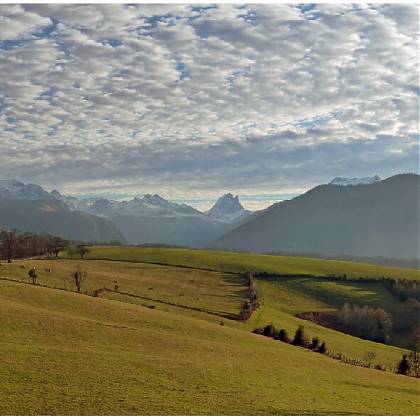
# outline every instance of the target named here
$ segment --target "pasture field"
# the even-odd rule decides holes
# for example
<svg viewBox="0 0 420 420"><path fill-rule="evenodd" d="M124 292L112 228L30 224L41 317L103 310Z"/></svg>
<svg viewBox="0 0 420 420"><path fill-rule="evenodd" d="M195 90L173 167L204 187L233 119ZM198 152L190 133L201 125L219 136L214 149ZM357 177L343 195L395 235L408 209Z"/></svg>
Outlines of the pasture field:
<svg viewBox="0 0 420 420"><path fill-rule="evenodd" d="M319 336L331 350L362 361L370 351L375 353L374 362L394 367L406 350L360 339L296 318L296 314L308 311L336 312L345 302L382 307L394 315L399 302L378 282L348 282L306 278L256 278L261 295L261 306L246 323L235 320L247 296L247 284L243 273L248 270L322 275L344 273L350 276L380 277L375 266L345 262L164 248L93 247L83 261L78 259L33 259L0 264L0 277L19 281L0 280L0 414L112 415L155 414L223 414L228 415L247 414L404 414L420 414L419 385L418 379L345 364L326 356L251 333L252 328L273 322L277 328L286 328L291 336L299 324L304 324L308 337ZM70 274L78 264L89 273L80 295L76 293ZM380 267L382 275L415 278L414 270ZM31 285L27 273L31 267L37 267L37 286ZM107 291L94 298L94 291L106 287ZM394 344L404 343L397 336L392 338Z"/></svg>
<svg viewBox="0 0 420 420"><path fill-rule="evenodd" d="M203 414L272 414L330 414L419 415L418 379L344 364L328 357L262 337L241 329L179 314L155 310L136 305L20 283L0 281L0 414L64 415Z"/></svg>
<svg viewBox="0 0 420 420"><path fill-rule="evenodd" d="M93 259L151 263L213 270L222 272L243 273L247 271L258 272L266 272L278 274L305 274L323 276L345 274L349 277L378 278L383 277L402 278L420 280L420 271L413 269L383 266L346 261L330 260L311 258L276 256L217 251L175 248L151 247L114 247L98 246L90 248L90 253L84 258Z"/></svg>
<svg viewBox="0 0 420 420"><path fill-rule="evenodd" d="M233 318L238 315L246 297L246 285L244 276L238 275L175 267L171 267L148 264L106 261L54 260L32 260L18 261L0 266L0 276L30 282L27 272L32 266L37 269L37 284L58 288L63 288L69 290L76 290L71 278L73 269L78 265L87 271L87 278L81 290L90 294L95 290L105 287L114 291L116 284L120 293L105 293L111 298L137 304L144 304L158 306L163 309L175 309L156 301L166 302L182 307L196 308L229 318ZM125 293L146 298L140 299L125 295Z"/></svg>
<svg viewBox="0 0 420 420"><path fill-rule="evenodd" d="M295 317L294 315L304 312L313 311L336 313L346 301L360 306L365 305L375 308L380 306L388 311L391 315L395 313L400 302L380 284L356 282L337 282L307 279L280 279L258 280L258 285L262 295L262 304L250 320L250 327L262 326L272 323L278 328L285 328L292 337L298 326L303 324L309 337L317 337L326 341L328 348L336 353L341 353L349 357L360 360L365 360L368 352L376 353L375 362L394 367L406 351L401 348L382 344L345 334ZM404 345L405 341L401 336L393 335L390 342L396 345Z"/></svg>

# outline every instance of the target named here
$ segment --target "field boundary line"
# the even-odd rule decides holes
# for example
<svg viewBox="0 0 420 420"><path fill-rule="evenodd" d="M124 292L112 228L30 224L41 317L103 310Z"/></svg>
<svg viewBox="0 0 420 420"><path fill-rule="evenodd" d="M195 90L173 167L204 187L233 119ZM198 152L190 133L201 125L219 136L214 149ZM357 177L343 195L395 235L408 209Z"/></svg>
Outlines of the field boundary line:
<svg viewBox="0 0 420 420"><path fill-rule="evenodd" d="M230 316L217 312L205 309L195 307L191 307L186 305L178 304L157 299L141 296L119 291L116 291L105 287L100 289L94 290L93 292L107 291L108 292L127 296L163 304L189 310L206 313L220 317L232 320L238 320L238 317L234 315ZM12 278L4 277L0 277L0 281L8 281L26 285L33 286L42 287L54 290L59 290L71 293L75 293L79 295L87 296L93 298L104 299L99 296L93 296L87 293L79 293L74 290L69 290L64 288L54 287L42 284L34 284L30 282L25 281ZM133 304L129 302L122 302L124 303Z"/></svg>
<svg viewBox="0 0 420 420"><path fill-rule="evenodd" d="M107 292L119 294L127 296L145 300L165 304L171 306L179 307L185 309L197 311L206 313L234 320L238 319L235 317L228 317L227 315L223 315L219 312L209 310L196 307L189 306L166 301L159 299L151 298L120 291L116 291L105 287L97 291L107 291Z"/></svg>

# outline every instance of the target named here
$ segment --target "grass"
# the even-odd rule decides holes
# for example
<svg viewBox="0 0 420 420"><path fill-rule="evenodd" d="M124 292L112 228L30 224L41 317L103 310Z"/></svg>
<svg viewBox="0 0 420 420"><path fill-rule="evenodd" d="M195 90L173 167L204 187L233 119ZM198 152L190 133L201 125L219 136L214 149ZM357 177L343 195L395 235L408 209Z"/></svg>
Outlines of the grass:
<svg viewBox="0 0 420 420"><path fill-rule="evenodd" d="M277 415L292 414L419 415L418 383L416 379L343 364L327 357L265 338L246 331L179 314L153 310L140 306L24 284L0 281L0 415L116 415L153 414L158 415L209 414L243 415L256 414Z"/></svg>
<svg viewBox="0 0 420 420"><path fill-rule="evenodd" d="M114 260L160 264L174 265L233 273L243 273L247 271L260 272L264 271L279 274L307 274L320 276L337 275L345 274L349 277L378 278L382 277L403 278L420 280L420 270L395 267L391 267L345 261L328 260L312 258L292 257L263 255L216 251L172 248L134 247L90 247L90 252L85 258L104 260Z"/></svg>
<svg viewBox="0 0 420 420"><path fill-rule="evenodd" d="M257 279L262 295L262 306L247 323L231 320L238 314L246 296L245 271L266 271L290 274L305 273L314 275L343 274L354 277L378 277L385 276L414 278L418 271L336 261L177 249L121 247L94 247L88 255L89 260L29 260L0 265L0 276L30 282L26 272L34 265L37 269L39 283L49 288L0 280L0 414L110 415L157 414L177 415L318 414L399 414L419 414L418 379L347 365L328 357L250 333L251 328L272 322L292 334L299 324L304 324L309 335L324 339L330 349L361 360L369 352L376 352L375 362L395 366L405 350L363 340L295 318L295 314L306 311L336 311L346 300L360 305L381 306L395 314L398 301L379 283L326 281L321 279L295 278ZM72 292L71 272L76 264L82 264L89 274L83 291L89 293L104 286L112 290L117 282L121 291L141 298L109 291L102 299Z"/></svg>
<svg viewBox="0 0 420 420"><path fill-rule="evenodd" d="M375 362L394 367L405 351L400 348L357 338L295 317L296 314L309 311L315 311L335 313L346 302L350 302L360 305L366 305L374 307L381 306L392 314L395 314L400 302L395 298L380 284L364 283L347 283L306 279L275 279L270 280L258 280L258 285L262 294L262 306L254 315L250 321L250 328L267 325L272 322L277 328L283 328L287 329L292 339L298 325L304 325L309 338L318 336L321 340L325 340L329 349L355 359L364 360L368 352L376 352ZM391 336L393 345L405 344L403 338L399 336Z"/></svg>
<svg viewBox="0 0 420 420"><path fill-rule="evenodd" d="M71 273L75 266L80 265L87 271L88 275L82 291L91 293L96 289L104 287L114 290L115 284L119 284L118 290L124 293L140 296L151 299L134 299L124 295L113 293L111 298L133 303L158 306L167 310L172 308L154 301L158 300L176 305L197 308L231 318L238 315L246 297L246 285L243 276L175 267L162 266L147 264L105 261L47 260L30 260L23 262L18 261L0 266L0 277L7 277L24 281L30 282L27 272L32 267L36 267L38 276L37 282L42 285L71 290L76 290L71 281Z"/></svg>

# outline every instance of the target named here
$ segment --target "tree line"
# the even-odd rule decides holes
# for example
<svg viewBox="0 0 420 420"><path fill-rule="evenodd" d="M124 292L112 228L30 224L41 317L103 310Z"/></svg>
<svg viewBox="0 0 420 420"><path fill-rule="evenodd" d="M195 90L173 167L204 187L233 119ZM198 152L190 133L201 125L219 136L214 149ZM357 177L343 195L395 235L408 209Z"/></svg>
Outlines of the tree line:
<svg viewBox="0 0 420 420"><path fill-rule="evenodd" d="M1 258L6 260L10 263L14 259L26 258L30 257L47 255L57 257L60 251L69 246L69 241L60 237L50 235L25 232L20 232L12 230L4 230L0 232L0 254Z"/></svg>
<svg viewBox="0 0 420 420"><path fill-rule="evenodd" d="M76 254L82 258L90 251L86 244L68 240L61 237L51 235L43 233L20 232L15 230L2 230L0 233L0 259L4 259L9 263L16 259L44 256L53 257L57 258L60 252L65 250L72 259Z"/></svg>
<svg viewBox="0 0 420 420"><path fill-rule="evenodd" d="M387 289L399 299L403 301L410 299L415 299L420 302L420 282L416 280L398 279L389 279L386 283Z"/></svg>
<svg viewBox="0 0 420 420"><path fill-rule="evenodd" d="M346 333L365 339L371 340L382 343L388 343L393 327L392 316L382 308L371 308L367 306L360 307L357 305L352 305L346 302L340 311L339 316L341 322Z"/></svg>

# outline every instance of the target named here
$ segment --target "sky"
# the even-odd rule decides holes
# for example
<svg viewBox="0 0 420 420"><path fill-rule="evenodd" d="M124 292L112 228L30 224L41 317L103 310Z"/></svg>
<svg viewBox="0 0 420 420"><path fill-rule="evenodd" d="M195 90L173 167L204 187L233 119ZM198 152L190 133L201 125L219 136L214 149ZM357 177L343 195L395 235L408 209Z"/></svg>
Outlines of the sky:
<svg viewBox="0 0 420 420"><path fill-rule="evenodd" d="M289 198L337 176L357 177L378 175L384 178L403 172L419 172L419 8L415 5L387 4L365 5L286 4L272 5L144 5L100 4L88 5L4 5L0 6L0 179L18 179L77 196L102 196L119 199L153 193L205 209L220 195L229 192L239 195L246 208L258 209L284 198Z"/></svg>

